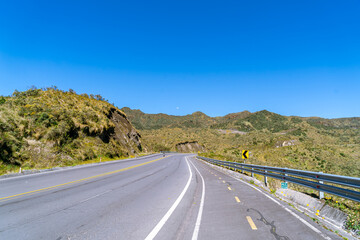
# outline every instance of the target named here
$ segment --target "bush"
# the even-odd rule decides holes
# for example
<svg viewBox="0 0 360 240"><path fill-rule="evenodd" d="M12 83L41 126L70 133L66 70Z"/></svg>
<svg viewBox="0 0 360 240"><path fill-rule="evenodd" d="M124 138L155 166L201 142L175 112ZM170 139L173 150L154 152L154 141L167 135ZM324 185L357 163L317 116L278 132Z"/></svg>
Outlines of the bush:
<svg viewBox="0 0 360 240"><path fill-rule="evenodd" d="M11 164L19 165L19 162L16 158L18 154L16 153L19 152L21 147L21 142L12 136L8 134L1 133L0 136L0 160L4 162L4 163Z"/></svg>
<svg viewBox="0 0 360 240"><path fill-rule="evenodd" d="M78 137L78 133L76 128L73 122L72 121L68 119L67 121L63 121L58 125L50 129L46 135L46 138L49 140L55 141L58 146L64 145L66 143Z"/></svg>

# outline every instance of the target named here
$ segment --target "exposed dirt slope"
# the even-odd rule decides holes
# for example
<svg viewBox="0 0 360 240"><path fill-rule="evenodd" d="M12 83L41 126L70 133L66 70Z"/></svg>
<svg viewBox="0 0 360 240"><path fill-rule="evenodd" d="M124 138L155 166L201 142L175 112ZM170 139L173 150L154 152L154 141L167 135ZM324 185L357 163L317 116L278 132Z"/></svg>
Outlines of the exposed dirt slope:
<svg viewBox="0 0 360 240"><path fill-rule="evenodd" d="M186 142L178 143L175 147L178 152L187 153L192 153L203 152L205 151L205 147L201 145L196 141L190 141L192 142L187 141Z"/></svg>

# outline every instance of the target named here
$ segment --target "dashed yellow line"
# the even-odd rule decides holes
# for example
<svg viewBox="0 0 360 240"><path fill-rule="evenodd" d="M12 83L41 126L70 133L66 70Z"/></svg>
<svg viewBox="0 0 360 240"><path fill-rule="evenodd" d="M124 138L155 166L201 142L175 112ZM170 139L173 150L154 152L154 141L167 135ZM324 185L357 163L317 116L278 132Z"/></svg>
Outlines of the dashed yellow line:
<svg viewBox="0 0 360 240"><path fill-rule="evenodd" d="M222 182L225 183L224 179Z"/></svg>
<svg viewBox="0 0 360 240"><path fill-rule="evenodd" d="M227 187L229 188L227 189L231 191L232 190L231 187Z"/></svg>
<svg viewBox="0 0 360 240"><path fill-rule="evenodd" d="M236 196L235 197L236 202L240 203L240 199Z"/></svg>
<svg viewBox="0 0 360 240"><path fill-rule="evenodd" d="M247 220L249 224L252 229L253 230L257 230L257 228L252 219L250 216L246 216Z"/></svg>
<svg viewBox="0 0 360 240"><path fill-rule="evenodd" d="M81 179L65 183L52 186L35 190L17 194L5 197L0 198L0 200L8 199L25 195L29 195L35 193L52 189L63 186L75 183L83 182L84 181L101 177L109 175L116 173L122 172L128 170L138 167L154 162L158 161L167 157L169 157L167 156L165 157L164 157L153 160L143 163L132 166L125 168L97 175Z"/></svg>

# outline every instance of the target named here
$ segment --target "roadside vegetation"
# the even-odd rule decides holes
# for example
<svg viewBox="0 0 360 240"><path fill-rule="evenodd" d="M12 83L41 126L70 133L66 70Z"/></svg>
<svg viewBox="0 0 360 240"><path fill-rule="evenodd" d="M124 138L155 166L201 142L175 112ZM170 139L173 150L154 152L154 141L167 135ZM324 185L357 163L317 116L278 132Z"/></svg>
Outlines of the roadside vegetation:
<svg viewBox="0 0 360 240"><path fill-rule="evenodd" d="M360 118L327 119L315 118L288 117L265 111L253 113L248 112L234 113L221 117L211 118L200 112L185 116L172 116L164 114L145 114L139 110L132 110L125 107L125 112L138 128L149 149L155 150L176 151L175 147L177 143L187 141L196 141L207 149L198 155L221 160L236 161L243 162L241 155L242 150L250 150L250 157L245 163L273 166L284 167L356 177L360 177ZM349 215L346 227L350 230L359 232L360 226L360 204L352 201L329 195L326 200L327 204L342 210ZM289 184L289 187L310 195L317 195L315 191ZM269 179L270 186L273 190L280 187L280 181ZM187 125L180 124L183 120ZM132 112L136 111L136 117Z"/></svg>
<svg viewBox="0 0 360 240"><path fill-rule="evenodd" d="M133 127L127 121L124 113L106 101L99 95L76 94L72 89L67 92L59 90L55 87L44 89L33 88L23 92L15 91L10 97L0 97L0 174L9 173L21 167L25 169L72 165L101 157L111 159L125 157L140 152L139 144L129 139L125 143L114 131L119 127L128 130ZM124 117L123 122L116 122L111 118L116 114Z"/></svg>
<svg viewBox="0 0 360 240"><path fill-rule="evenodd" d="M119 159L148 152L176 151L179 144L185 145L183 149L193 149L185 144L200 144L196 149L202 149L199 155L216 159L242 162L241 150L250 150L250 157L245 163L301 169L356 177L360 177L360 118L327 119L282 116L265 110L253 113L247 111L229 114L223 117L210 117L200 112L184 116L173 116L165 114L148 114L128 108L118 109L99 95L76 94L73 90L65 91L53 87L44 89L33 88L23 92L16 91L10 96L0 96L0 174L14 172L20 169L44 168L73 165L103 160ZM343 210L349 214L348 228L355 231L360 229L359 216L359 204L332 196L327 200L328 204ZM300 188L296 189L312 195L310 190ZM279 184L274 181L271 187L276 188Z"/></svg>

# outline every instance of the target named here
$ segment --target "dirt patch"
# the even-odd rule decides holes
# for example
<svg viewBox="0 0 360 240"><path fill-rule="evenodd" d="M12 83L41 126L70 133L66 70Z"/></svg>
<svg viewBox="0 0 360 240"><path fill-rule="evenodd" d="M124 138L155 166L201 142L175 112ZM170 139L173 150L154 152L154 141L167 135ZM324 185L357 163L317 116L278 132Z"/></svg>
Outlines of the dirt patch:
<svg viewBox="0 0 360 240"><path fill-rule="evenodd" d="M206 150L204 146L200 145L197 141L185 141L187 142L177 143L175 147L178 152L189 153L200 152L204 152Z"/></svg>

